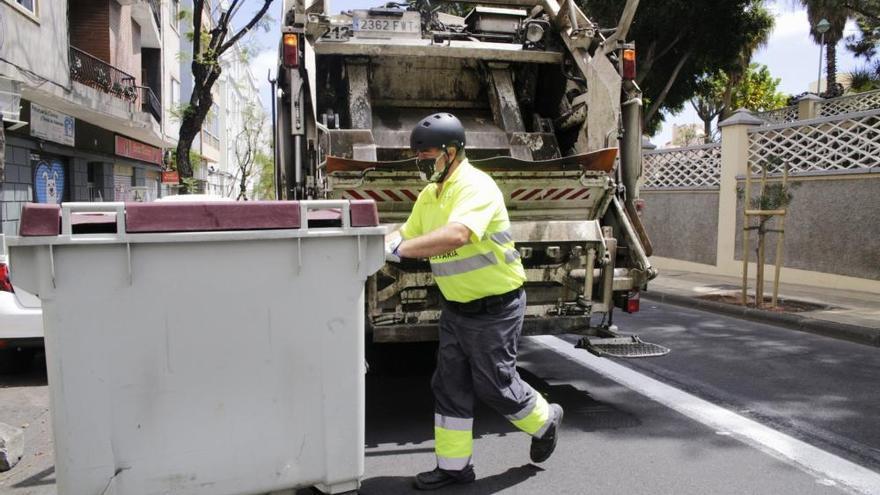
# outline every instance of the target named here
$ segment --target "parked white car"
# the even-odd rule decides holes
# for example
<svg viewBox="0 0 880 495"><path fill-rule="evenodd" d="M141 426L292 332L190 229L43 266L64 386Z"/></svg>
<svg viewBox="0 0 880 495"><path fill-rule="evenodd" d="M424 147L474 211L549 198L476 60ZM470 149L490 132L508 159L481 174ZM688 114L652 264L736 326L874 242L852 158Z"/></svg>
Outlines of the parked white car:
<svg viewBox="0 0 880 495"><path fill-rule="evenodd" d="M43 329L41 303L38 297L18 287L12 285L4 235L0 233L0 373L5 373L18 371L30 365L37 350L43 347Z"/></svg>
<svg viewBox="0 0 880 495"><path fill-rule="evenodd" d="M235 202L234 198L208 194L188 194L184 195L176 195L164 196L155 200L158 202Z"/></svg>

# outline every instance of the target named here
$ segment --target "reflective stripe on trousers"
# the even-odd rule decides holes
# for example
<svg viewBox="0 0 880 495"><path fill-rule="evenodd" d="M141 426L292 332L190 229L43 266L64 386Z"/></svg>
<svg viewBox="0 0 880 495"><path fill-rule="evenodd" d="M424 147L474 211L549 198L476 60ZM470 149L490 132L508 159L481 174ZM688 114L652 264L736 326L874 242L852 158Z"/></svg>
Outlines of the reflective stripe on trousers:
<svg viewBox="0 0 880 495"><path fill-rule="evenodd" d="M434 428L435 440L435 451L439 468L449 470L461 470L467 467L471 462L473 447L472 427L473 423L473 418L457 418L435 414L435 424Z"/></svg>
<svg viewBox="0 0 880 495"><path fill-rule="evenodd" d="M531 403L515 414L505 416L512 424L524 432L535 437L539 437L543 435L550 424L550 410L549 405L544 397L539 393L534 393Z"/></svg>

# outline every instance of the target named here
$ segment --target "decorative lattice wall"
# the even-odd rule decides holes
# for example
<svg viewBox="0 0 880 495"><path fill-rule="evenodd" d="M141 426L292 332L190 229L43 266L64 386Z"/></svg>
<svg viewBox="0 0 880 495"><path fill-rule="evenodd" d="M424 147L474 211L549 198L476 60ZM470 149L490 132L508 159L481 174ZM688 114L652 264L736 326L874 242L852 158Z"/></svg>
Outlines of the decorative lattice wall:
<svg viewBox="0 0 880 495"><path fill-rule="evenodd" d="M818 117L828 117L857 112L861 112L880 108L880 90L844 96L826 100L818 104Z"/></svg>
<svg viewBox="0 0 880 495"><path fill-rule="evenodd" d="M799 117L798 106L794 105L768 111L755 113L755 116L765 121L767 126L768 125L787 123L796 121Z"/></svg>
<svg viewBox="0 0 880 495"><path fill-rule="evenodd" d="M808 121L749 129L749 164L755 173L760 173L762 162L767 164L769 173L781 173L783 164L788 164L789 174L798 174L822 172L867 170L880 165L880 109L864 112L852 113L841 116L820 118Z"/></svg>
<svg viewBox="0 0 880 495"><path fill-rule="evenodd" d="M645 152L643 156L643 173L645 181L644 188L695 188L718 187L720 183L721 157L721 146L718 142L710 144L681 148L657 150Z"/></svg>

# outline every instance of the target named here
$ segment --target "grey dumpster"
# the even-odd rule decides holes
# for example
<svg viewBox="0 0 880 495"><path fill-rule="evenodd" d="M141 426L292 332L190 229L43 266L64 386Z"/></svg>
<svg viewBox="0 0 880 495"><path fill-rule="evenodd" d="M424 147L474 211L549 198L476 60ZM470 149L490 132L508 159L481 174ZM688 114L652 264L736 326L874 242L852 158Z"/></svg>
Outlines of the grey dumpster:
<svg viewBox="0 0 880 495"><path fill-rule="evenodd" d="M25 206L18 236L7 238L16 283L42 298L58 489L62 495L221 494L255 494L314 484L330 494L356 489L363 474L364 420L364 280L384 264L382 228L372 202L307 201L299 202L167 204L72 203L61 206ZM317 229L309 224L309 211L321 210L326 223L328 208L339 224Z"/></svg>

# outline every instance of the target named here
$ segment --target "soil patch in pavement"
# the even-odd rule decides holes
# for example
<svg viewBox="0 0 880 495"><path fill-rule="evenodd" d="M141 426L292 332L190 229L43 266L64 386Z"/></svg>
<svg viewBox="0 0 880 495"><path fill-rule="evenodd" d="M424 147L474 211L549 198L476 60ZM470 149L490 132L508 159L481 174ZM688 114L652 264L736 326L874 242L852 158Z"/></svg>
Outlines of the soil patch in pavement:
<svg viewBox="0 0 880 495"><path fill-rule="evenodd" d="M776 312L797 313L821 310L833 309L832 306L778 297L776 306L772 308L772 298L766 295L763 306L759 309ZM739 306L742 306L741 294L738 293L734 294L726 293L728 294L709 294L696 297L699 299ZM746 306L750 308L756 308L754 295L750 293L747 297L747 302Z"/></svg>

